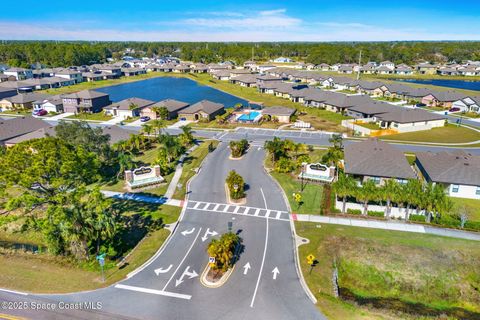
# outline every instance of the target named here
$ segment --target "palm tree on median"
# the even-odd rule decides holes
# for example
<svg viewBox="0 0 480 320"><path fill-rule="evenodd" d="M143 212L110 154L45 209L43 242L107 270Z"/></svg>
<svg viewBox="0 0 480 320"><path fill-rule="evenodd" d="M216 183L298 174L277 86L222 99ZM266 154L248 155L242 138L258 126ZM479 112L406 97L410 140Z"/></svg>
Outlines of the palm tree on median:
<svg viewBox="0 0 480 320"><path fill-rule="evenodd" d="M348 176L343 173L341 173L338 178L338 179L333 185L333 190L337 196L342 198L342 213L346 213L346 201L348 196L355 194L358 187L355 180L350 176Z"/></svg>

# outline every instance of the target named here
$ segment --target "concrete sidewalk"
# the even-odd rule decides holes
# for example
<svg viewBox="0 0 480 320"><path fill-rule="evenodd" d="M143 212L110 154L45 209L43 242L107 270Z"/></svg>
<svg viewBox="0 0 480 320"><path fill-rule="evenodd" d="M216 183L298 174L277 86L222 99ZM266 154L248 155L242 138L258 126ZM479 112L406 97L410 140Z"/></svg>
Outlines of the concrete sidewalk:
<svg viewBox="0 0 480 320"><path fill-rule="evenodd" d="M153 196L136 193L129 193L101 190L102 194L106 197L109 197L117 199L142 202L157 204L163 204L182 207L183 205L183 201L174 199L169 199L163 196Z"/></svg>
<svg viewBox="0 0 480 320"><path fill-rule="evenodd" d="M183 171L183 162L188 155L194 150L198 147L198 145L194 145L184 154L180 157L177 165L175 171L174 175L169 185L165 194L166 198L170 199L172 198L179 181L180 178Z"/></svg>
<svg viewBox="0 0 480 320"><path fill-rule="evenodd" d="M300 221L321 223L342 225L389 230L428 234L471 240L480 241L480 233L471 232L459 230L435 227L424 225L400 222L392 221L386 221L370 220L346 218L332 217L315 215L297 214L292 214L293 220Z"/></svg>

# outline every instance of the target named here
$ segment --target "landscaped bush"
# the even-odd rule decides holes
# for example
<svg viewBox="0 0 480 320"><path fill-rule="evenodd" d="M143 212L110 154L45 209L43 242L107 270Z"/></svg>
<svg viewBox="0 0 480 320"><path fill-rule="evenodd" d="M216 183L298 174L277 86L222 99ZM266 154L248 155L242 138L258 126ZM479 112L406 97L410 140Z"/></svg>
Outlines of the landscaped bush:
<svg viewBox="0 0 480 320"><path fill-rule="evenodd" d="M382 211L368 211L367 214L368 216L379 217L384 217L385 215L386 214Z"/></svg>
<svg viewBox="0 0 480 320"><path fill-rule="evenodd" d="M226 182L230 195L231 199L239 199L244 197L245 196L244 187L245 184L243 179L235 170L231 170L226 180Z"/></svg>
<svg viewBox="0 0 480 320"><path fill-rule="evenodd" d="M241 157L245 152L248 149L249 145L248 141L245 139L241 139L243 140L235 141L231 141L229 144L229 146L231 150L232 157L237 158Z"/></svg>
<svg viewBox="0 0 480 320"><path fill-rule="evenodd" d="M280 173L289 173L296 169L296 164L292 160L283 157L278 160L275 165L275 171L279 172Z"/></svg>
<svg viewBox="0 0 480 320"><path fill-rule="evenodd" d="M412 214L409 216L409 220L411 221L418 222L425 222L425 216L423 215L419 215Z"/></svg>
<svg viewBox="0 0 480 320"><path fill-rule="evenodd" d="M360 215L362 214L362 210L358 209L347 209L347 213L349 214L356 215Z"/></svg>

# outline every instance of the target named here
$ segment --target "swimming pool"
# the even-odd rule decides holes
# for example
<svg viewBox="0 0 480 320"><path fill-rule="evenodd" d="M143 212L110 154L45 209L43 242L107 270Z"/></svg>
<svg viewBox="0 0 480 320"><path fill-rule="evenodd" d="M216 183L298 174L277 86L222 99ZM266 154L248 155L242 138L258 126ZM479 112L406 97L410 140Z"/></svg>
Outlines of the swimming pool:
<svg viewBox="0 0 480 320"><path fill-rule="evenodd" d="M253 111L247 114L243 114L239 117L236 119L239 121L254 121L260 114L260 112Z"/></svg>

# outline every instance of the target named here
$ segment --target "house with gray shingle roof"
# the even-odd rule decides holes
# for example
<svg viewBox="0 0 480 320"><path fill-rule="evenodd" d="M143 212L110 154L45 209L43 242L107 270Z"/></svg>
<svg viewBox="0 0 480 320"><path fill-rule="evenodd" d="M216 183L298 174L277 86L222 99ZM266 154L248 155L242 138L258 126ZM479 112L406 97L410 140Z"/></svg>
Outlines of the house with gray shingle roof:
<svg viewBox="0 0 480 320"><path fill-rule="evenodd" d="M296 109L279 106L275 106L271 107L267 107L262 110L262 115L266 115L271 117L275 117L280 123L290 123L290 121L291 117L295 114L296 110Z"/></svg>
<svg viewBox="0 0 480 320"><path fill-rule="evenodd" d="M154 101L144 99L136 97L131 97L133 98L128 98L112 104L103 108L106 114L108 114L118 118L124 119L136 117L140 116L140 113L142 109L155 103Z"/></svg>
<svg viewBox="0 0 480 320"><path fill-rule="evenodd" d="M152 119L156 119L160 116L157 113L156 108L161 108L165 107L168 112L168 120L176 118L178 116L178 112L188 107L189 105L188 103L172 99L166 99L148 106L142 109L140 115L143 116L147 116Z"/></svg>
<svg viewBox="0 0 480 320"><path fill-rule="evenodd" d="M415 173L401 150L383 141L376 139L369 139L364 141L348 143L345 147L344 154L344 161L345 173L352 176L360 181L361 183L367 180L372 180L381 185L388 179L395 179L402 183L406 182L406 180L415 178Z"/></svg>
<svg viewBox="0 0 480 320"><path fill-rule="evenodd" d="M225 112L223 104L210 101L206 100L201 101L196 103L188 107L181 110L178 114L179 118L189 120L195 121L200 120L209 121L214 120L215 116L223 114Z"/></svg>
<svg viewBox="0 0 480 320"><path fill-rule="evenodd" d="M83 90L81 91L64 95L63 100L64 111L67 112L77 113L82 112L90 112L94 113L99 112L105 107L110 104L109 95L105 93L97 91L91 90Z"/></svg>
<svg viewBox="0 0 480 320"><path fill-rule="evenodd" d="M12 119L6 120L0 120L0 144L4 145L7 140L35 131L39 129L49 127L49 124L42 120L29 116L23 117L17 117Z"/></svg>
<svg viewBox="0 0 480 320"><path fill-rule="evenodd" d="M480 199L480 156L472 155L462 150L458 150L454 152L441 152L437 153L427 152L420 152L416 153L415 167L424 181L443 185L449 196L463 198L476 199Z"/></svg>

